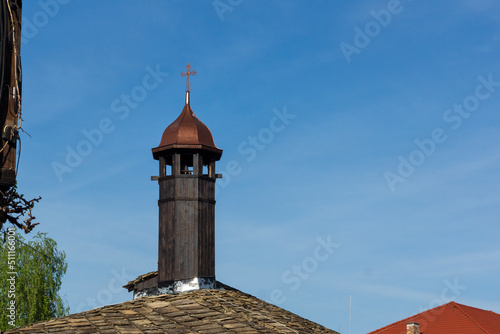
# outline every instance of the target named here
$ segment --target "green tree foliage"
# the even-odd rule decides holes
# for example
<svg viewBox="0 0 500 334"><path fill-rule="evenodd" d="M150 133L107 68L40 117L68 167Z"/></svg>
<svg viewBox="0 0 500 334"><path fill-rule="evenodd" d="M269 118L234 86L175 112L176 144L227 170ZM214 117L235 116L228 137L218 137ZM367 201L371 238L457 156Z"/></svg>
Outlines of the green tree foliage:
<svg viewBox="0 0 500 334"><path fill-rule="evenodd" d="M66 273L67 265L64 251L58 251L56 242L44 233L38 233L31 241L27 241L13 229L8 229L8 233L1 236L0 247L0 330L5 330L27 325L31 323L69 314L69 309L59 294L62 276ZM12 309L16 315L12 318Z"/></svg>

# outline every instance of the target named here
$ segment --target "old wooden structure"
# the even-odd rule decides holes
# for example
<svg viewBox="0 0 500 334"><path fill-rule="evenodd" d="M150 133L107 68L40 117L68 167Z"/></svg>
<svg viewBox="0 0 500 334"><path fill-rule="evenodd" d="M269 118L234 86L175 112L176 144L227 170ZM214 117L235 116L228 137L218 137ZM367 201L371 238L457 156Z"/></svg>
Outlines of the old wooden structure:
<svg viewBox="0 0 500 334"><path fill-rule="evenodd" d="M190 93L189 76L195 74L188 65L187 72L181 74L187 77L185 106L178 118L165 129L158 147L152 149L154 159L159 160L159 176L154 178L159 183L159 237L158 260L158 275L141 281L141 284L133 287L135 296L168 293L174 293L202 288L214 288L216 284L215 277L215 183L218 176L215 172L215 163L221 158L222 150L216 147L211 133L207 126L200 121L193 112L190 105Z"/></svg>
<svg viewBox="0 0 500 334"><path fill-rule="evenodd" d="M181 114L164 132L160 145L152 150L154 158L159 160L160 171L158 180L159 186L159 257L158 261L159 281L159 286L169 285L175 281L197 278L215 279L215 242L214 238L215 218L215 162L220 159L222 151L216 147L209 129L194 115L189 103L189 91L187 91L188 98Z"/></svg>
<svg viewBox="0 0 500 334"><path fill-rule="evenodd" d="M0 88L0 123L1 129L0 162L0 189L3 190L14 185L16 180L16 153L21 107L21 65L20 56L21 34L22 0L3 0L0 4L0 53L1 57Z"/></svg>

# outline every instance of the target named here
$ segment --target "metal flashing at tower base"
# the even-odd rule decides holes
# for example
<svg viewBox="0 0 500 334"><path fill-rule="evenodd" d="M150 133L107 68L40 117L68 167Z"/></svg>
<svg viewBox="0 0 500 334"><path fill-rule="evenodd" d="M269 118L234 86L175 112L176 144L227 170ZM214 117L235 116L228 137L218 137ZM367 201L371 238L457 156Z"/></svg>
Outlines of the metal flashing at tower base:
<svg viewBox="0 0 500 334"><path fill-rule="evenodd" d="M166 294L176 294L198 290L203 289L223 289L216 281L214 277L196 277L194 278L184 279L171 282L166 282L162 284L155 285L148 287L143 287L145 288L135 290L133 298L134 300L139 298L159 295Z"/></svg>
<svg viewBox="0 0 500 334"><path fill-rule="evenodd" d="M158 294L175 294L197 290L202 289L215 289L216 285L215 277L196 277L194 278L184 279L175 281L166 285L162 287L158 286Z"/></svg>

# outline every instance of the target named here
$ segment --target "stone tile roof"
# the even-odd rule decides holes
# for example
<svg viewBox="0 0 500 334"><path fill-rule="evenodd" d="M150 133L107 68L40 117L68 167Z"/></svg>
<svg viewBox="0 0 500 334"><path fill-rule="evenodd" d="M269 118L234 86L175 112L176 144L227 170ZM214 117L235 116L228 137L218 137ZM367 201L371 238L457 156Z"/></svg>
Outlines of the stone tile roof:
<svg viewBox="0 0 500 334"><path fill-rule="evenodd" d="M406 333L406 323L416 322L420 324L420 332L424 334L454 334L458 333L477 334L495 334L500 332L500 314L456 303L452 301L448 303L426 311L394 323L369 333L370 334L395 334Z"/></svg>
<svg viewBox="0 0 500 334"><path fill-rule="evenodd" d="M19 333L55 333L59 334L82 333L169 333L174 334L249 333L338 333L296 315L292 313L232 288L225 286L224 290L201 290L173 295L162 295L142 298L122 303L106 306L88 311L29 325L25 327L18 328L5 332L10 334Z"/></svg>

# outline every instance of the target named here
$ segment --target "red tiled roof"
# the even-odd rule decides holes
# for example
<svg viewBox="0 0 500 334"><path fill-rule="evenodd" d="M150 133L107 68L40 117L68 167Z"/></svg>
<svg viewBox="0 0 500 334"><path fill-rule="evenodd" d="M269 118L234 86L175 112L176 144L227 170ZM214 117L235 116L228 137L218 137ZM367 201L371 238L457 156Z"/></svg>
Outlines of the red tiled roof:
<svg viewBox="0 0 500 334"><path fill-rule="evenodd" d="M500 314L452 302L448 303L407 318L384 327L369 333L370 334L406 334L406 323L415 322L420 324L420 332L423 334L455 334L459 333L474 334L495 334L500 333Z"/></svg>

